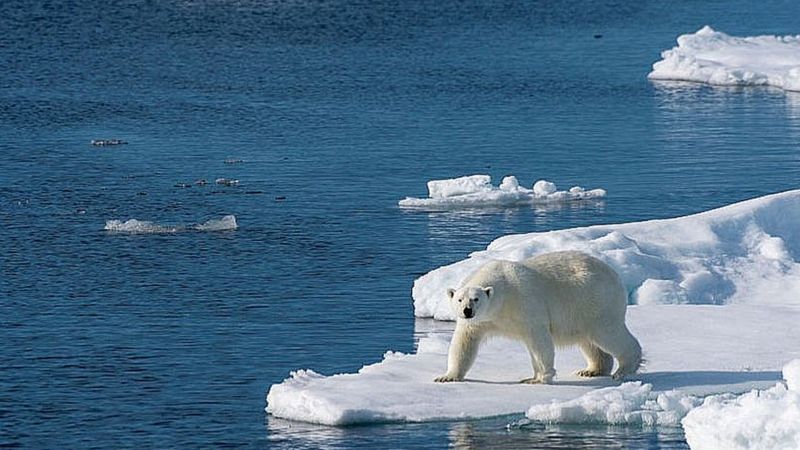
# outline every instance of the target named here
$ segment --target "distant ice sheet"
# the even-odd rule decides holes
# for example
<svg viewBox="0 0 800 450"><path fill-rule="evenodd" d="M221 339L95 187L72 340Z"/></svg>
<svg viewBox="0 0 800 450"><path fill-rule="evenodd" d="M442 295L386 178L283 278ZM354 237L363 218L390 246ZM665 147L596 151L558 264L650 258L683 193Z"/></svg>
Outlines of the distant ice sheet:
<svg viewBox="0 0 800 450"><path fill-rule="evenodd" d="M800 91L800 36L774 36L768 35L749 37L733 37L706 26L695 33L682 35L677 38L678 46L662 52L662 60L655 63L648 77L654 80L667 80L688 81L720 85L742 86L747 85L767 85L793 91Z"/></svg>
<svg viewBox="0 0 800 450"><path fill-rule="evenodd" d="M310 370L297 370L284 382L271 386L267 398L268 412L282 418L332 425L406 421L412 422L486 417L527 413L531 419L552 422L594 422L638 425L676 425L687 411L700 402L699 398L713 394L746 392L754 388L767 389L780 379L780 370L786 361L800 357L800 327L800 309L777 307L682 305L632 306L628 312L628 325L641 342L648 362L642 374L632 377L629 384L618 385L606 377L586 379L571 375L585 364L577 348L556 351L556 377L554 385L531 385L517 383L531 374L529 354L520 343L499 339L491 340L482 347L466 382L434 383L432 378L445 372L450 332L432 331L420 340L416 354L387 353L381 362L364 366L356 373L325 376Z"/></svg>
<svg viewBox="0 0 800 450"><path fill-rule="evenodd" d="M486 250L472 253L469 258L435 269L415 281L412 293L416 316L448 320L454 319L445 296L447 288L457 288L466 277L489 260L505 260L518 261L543 253L561 250L580 250L604 260L618 272L630 294L630 302L638 304L723 304L732 303L800 305L800 212L800 189L746 201L703 213L671 219L612 225L603 225L555 231L503 236L491 243Z"/></svg>
<svg viewBox="0 0 800 450"><path fill-rule="evenodd" d="M108 220L105 225L104 230L112 232L125 233L156 234L173 233L190 230L203 231L225 231L236 230L238 226L236 219L234 215L226 215L219 219L212 219L205 222L189 226L175 226L163 225L153 222L134 219L130 219L126 221L116 220Z"/></svg>
<svg viewBox="0 0 800 450"><path fill-rule="evenodd" d="M586 190L579 186L573 187L567 191L558 191L554 183L544 180L537 181L530 189L520 186L519 182L515 176L506 176L498 187L492 186L490 175L472 175L453 179L432 180L427 183L429 194L429 198L416 198L408 197L399 201L399 206L408 208L441 209L486 207L504 207L528 204L572 201L577 200L595 199L605 197L606 191L602 189Z"/></svg>

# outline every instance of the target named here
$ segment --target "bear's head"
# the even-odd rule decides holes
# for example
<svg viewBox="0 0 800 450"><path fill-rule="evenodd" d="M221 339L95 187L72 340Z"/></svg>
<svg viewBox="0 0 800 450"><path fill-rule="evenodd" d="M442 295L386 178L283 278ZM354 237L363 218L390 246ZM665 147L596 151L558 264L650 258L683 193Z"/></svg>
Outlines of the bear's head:
<svg viewBox="0 0 800 450"><path fill-rule="evenodd" d="M451 309L459 319L463 319L479 321L488 318L488 313L492 310L491 306L494 289L490 287L471 286L458 289L448 289L447 293L450 303Z"/></svg>

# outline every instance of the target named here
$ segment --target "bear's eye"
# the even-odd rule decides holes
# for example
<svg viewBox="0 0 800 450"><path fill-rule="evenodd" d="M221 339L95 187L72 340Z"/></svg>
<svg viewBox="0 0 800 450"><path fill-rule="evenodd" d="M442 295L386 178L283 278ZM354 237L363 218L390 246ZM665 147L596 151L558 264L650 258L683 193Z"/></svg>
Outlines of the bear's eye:
<svg viewBox="0 0 800 450"><path fill-rule="evenodd" d="M458 301L460 304L462 301L462 299L459 298Z"/></svg>

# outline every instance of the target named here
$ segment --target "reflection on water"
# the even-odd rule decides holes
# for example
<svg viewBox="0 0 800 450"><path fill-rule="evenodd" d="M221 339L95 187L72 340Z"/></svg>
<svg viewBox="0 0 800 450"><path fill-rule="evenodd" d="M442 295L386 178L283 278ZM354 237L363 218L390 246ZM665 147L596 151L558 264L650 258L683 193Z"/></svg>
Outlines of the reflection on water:
<svg viewBox="0 0 800 450"><path fill-rule="evenodd" d="M488 448L521 449L545 448L552 449L578 449L645 448L674 449L687 449L682 428L653 428L594 425L551 425L529 422L520 415L515 415L476 421L462 421L450 422L444 427L439 423L395 424L379 424L350 427L332 427L294 422L269 417L266 424L269 446L277 448L316 448L323 449L344 448L429 448L484 449Z"/></svg>
<svg viewBox="0 0 800 450"><path fill-rule="evenodd" d="M596 200L544 203L512 208L483 208L459 209L432 211L403 209L405 214L426 214L427 220L428 239L440 246L450 243L462 245L465 239L475 242L476 250L483 249L488 243L499 235L535 231L546 231L562 227L566 223L573 223L576 216L588 217L601 215L605 208L605 200Z"/></svg>

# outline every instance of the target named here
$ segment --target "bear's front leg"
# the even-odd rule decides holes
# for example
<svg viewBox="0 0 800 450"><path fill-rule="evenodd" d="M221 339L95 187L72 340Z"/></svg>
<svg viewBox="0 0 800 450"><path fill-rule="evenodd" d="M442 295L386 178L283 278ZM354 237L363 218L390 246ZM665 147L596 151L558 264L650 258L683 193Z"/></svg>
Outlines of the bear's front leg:
<svg viewBox="0 0 800 450"><path fill-rule="evenodd" d="M525 343L531 357L531 362L534 374L532 378L521 379L521 383L534 384L551 384L555 375L554 362L554 357L555 351L552 337L548 331L544 329L539 329L530 331Z"/></svg>
<svg viewBox="0 0 800 450"><path fill-rule="evenodd" d="M450 346L448 354L448 368L445 374L434 379L435 382L443 382L462 381L475 360L483 333L473 327L466 325L459 319Z"/></svg>

